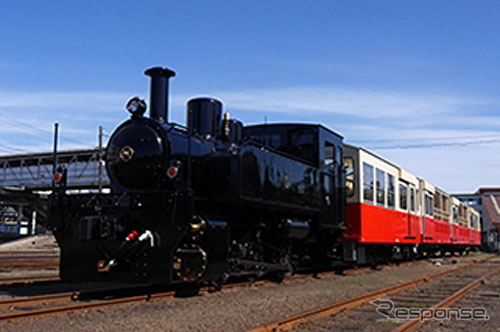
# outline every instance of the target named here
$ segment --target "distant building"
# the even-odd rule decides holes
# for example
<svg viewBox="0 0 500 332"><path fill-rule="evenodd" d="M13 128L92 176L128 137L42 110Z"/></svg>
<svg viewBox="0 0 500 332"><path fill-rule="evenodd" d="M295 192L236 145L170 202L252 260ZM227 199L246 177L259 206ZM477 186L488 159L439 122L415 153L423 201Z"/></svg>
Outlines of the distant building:
<svg viewBox="0 0 500 332"><path fill-rule="evenodd" d="M475 193L465 194L454 194L453 196L464 202L464 203L480 212L481 216L482 234L482 245L484 250L500 252L500 247L499 243L500 235L500 187L494 188L479 188Z"/></svg>

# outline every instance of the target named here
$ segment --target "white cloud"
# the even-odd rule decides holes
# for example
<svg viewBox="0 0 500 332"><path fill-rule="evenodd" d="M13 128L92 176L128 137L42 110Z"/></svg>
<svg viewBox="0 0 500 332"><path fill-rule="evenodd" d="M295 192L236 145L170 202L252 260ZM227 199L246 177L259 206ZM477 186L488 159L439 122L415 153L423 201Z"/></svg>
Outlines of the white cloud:
<svg viewBox="0 0 500 332"><path fill-rule="evenodd" d="M238 115L238 109L246 116L250 114L273 114L273 120L322 123L345 136L347 142L361 143L369 148L386 145L403 145L469 141L500 138L496 128L500 127L500 117L493 116L491 111L500 105L500 101L474 96L445 94L438 95L368 90L345 89L336 87L283 88L230 91L210 91L207 95L216 97L224 102L225 108ZM97 125L105 123L110 130L126 117L122 107L132 94L115 92L84 92L12 93L0 92L0 118L2 125L0 132L0 154L18 153L16 149L33 152L40 151L50 151L52 139L52 124L56 120L61 122L61 148L87 148L95 145ZM500 183L500 174L496 171L500 162L500 155L492 153L500 144L493 142L489 144L464 146L444 146L420 149L374 150L379 154L448 191L472 191L481 185L494 185ZM170 119L178 117L178 109L184 111L186 102L192 95L173 95L171 99L172 113ZM490 115L480 115L486 109L490 111Z"/></svg>
<svg viewBox="0 0 500 332"><path fill-rule="evenodd" d="M117 123L121 117L113 118L113 114L124 114L124 104L131 94L112 92L56 92L38 93L16 92L0 92L0 120L2 124L0 131L0 155L19 153L19 151L32 152L46 151L52 149L53 131L53 125L56 121L60 123L60 141L61 147L74 148L88 148L96 146L97 127L101 124Z"/></svg>
<svg viewBox="0 0 500 332"><path fill-rule="evenodd" d="M346 115L369 119L412 119L448 113L467 108L482 107L492 104L493 101L475 97L444 95L428 95L410 94L373 90L352 90L333 87L298 87L296 88L262 89L239 91L219 91L208 94L217 97L224 101L226 108L244 110L253 110L263 112L287 113L294 115L307 113L313 115L329 114ZM178 97L174 99L174 104L178 106L188 98Z"/></svg>
<svg viewBox="0 0 500 332"><path fill-rule="evenodd" d="M491 153L500 149L500 143L495 144L467 146L463 147L447 147L432 149L396 150L375 151L381 156L392 161L416 175L424 178L435 185L449 192L472 192L481 186L494 186L500 184L500 174L498 170L498 165L500 165L500 154Z"/></svg>
<svg viewBox="0 0 500 332"><path fill-rule="evenodd" d="M500 133L496 130L500 125L500 116L480 116L484 109L493 109L499 106L500 102L489 98L461 95L432 95L409 93L401 93L373 90L352 90L333 87L292 88L219 92L210 93L223 100L227 109L231 109L269 113L279 113L275 117L287 115L288 119L295 119L299 122L307 118L326 125L344 134L346 141L366 140L362 144L367 146L396 145L414 145L487 141L491 140L490 144L478 144L458 146L440 146L417 149L377 150L375 152L448 191L473 191L481 185L494 185L500 183L500 174L493 165L500 165L500 155L491 153L500 143L493 141L500 139ZM180 97L175 103L180 105Z"/></svg>
<svg viewBox="0 0 500 332"><path fill-rule="evenodd" d="M53 92L37 93L15 92L0 92L0 109L34 108L58 108L56 109L67 108L70 110L80 109L93 110L105 110L109 111L118 108L123 108L126 102L132 94L112 92L104 92Z"/></svg>

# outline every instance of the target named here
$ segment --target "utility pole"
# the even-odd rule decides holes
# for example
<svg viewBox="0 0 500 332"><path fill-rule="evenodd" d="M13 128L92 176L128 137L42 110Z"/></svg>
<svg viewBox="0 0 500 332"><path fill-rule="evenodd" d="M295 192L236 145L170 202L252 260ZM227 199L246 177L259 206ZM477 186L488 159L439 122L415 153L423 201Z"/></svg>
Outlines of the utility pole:
<svg viewBox="0 0 500 332"><path fill-rule="evenodd" d="M103 181L103 127L99 125L99 135L98 139L99 143L99 148L98 173L99 171L98 177L99 175L98 183L99 193L102 193Z"/></svg>
<svg viewBox="0 0 500 332"><path fill-rule="evenodd" d="M56 122L54 125L54 136L53 157L53 161L52 180L52 186L53 190L55 186L55 182L54 177L56 173L57 161L57 152L58 138L58 134L59 124Z"/></svg>

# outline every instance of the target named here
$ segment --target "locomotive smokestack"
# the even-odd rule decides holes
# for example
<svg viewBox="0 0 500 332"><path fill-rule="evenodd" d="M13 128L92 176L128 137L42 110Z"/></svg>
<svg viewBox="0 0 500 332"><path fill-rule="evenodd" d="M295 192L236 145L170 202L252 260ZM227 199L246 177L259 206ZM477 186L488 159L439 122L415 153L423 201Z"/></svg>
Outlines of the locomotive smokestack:
<svg viewBox="0 0 500 332"><path fill-rule="evenodd" d="M145 75L149 76L151 77L150 98L150 118L157 120L161 122L168 122L168 82L170 78L175 76L175 72L166 68L158 67L153 67L145 71Z"/></svg>

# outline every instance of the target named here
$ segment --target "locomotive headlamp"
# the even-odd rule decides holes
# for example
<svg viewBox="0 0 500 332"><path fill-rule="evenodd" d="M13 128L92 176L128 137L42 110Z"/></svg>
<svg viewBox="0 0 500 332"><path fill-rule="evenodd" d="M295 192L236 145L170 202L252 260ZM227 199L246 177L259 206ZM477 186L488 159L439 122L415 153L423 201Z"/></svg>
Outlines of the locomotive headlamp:
<svg viewBox="0 0 500 332"><path fill-rule="evenodd" d="M145 113L146 109L146 102L138 97L132 97L134 98L130 99L126 106L127 111L133 115L136 115L141 116Z"/></svg>

